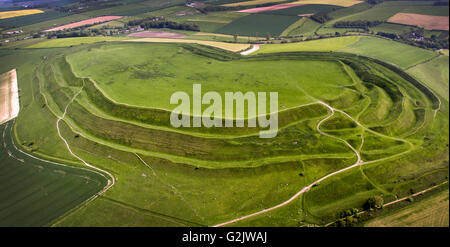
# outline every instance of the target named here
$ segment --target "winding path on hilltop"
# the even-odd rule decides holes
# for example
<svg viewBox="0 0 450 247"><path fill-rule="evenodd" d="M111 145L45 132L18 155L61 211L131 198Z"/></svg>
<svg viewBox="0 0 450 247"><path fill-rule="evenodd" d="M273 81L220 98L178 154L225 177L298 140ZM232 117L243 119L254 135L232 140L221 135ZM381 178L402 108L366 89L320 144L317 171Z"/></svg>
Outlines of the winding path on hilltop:
<svg viewBox="0 0 450 247"><path fill-rule="evenodd" d="M393 137L387 136L369 129L363 125L358 121L345 112L341 110L337 109L322 101L317 101L326 107L330 110L330 114L319 122L316 127L317 131L321 134L338 140L342 142L348 146L355 154L358 160L352 165L342 169L329 174L315 181L309 185L304 187L297 193L287 200L277 205L270 208L266 209L244 216L237 218L218 224L217 224L212 227L219 227L224 226L257 216L274 210L278 209L287 205L299 197L303 194L307 192L313 187L318 185L323 181L329 178L349 170L356 167L389 159L405 154L411 151L415 147L412 143L404 139ZM320 127L323 123L327 121L333 116L334 116L335 112L341 113L353 121L364 130L385 138L396 140L406 143L410 145L410 149L404 152L394 155L380 159L366 162L363 161L361 157L360 152L347 141L338 137L333 136L322 131ZM364 140L362 134L362 141Z"/></svg>
<svg viewBox="0 0 450 247"><path fill-rule="evenodd" d="M65 144L67 149L71 155L80 161L86 166L99 172L106 174L111 178L109 180L108 178L108 183L103 189L103 190L96 194L94 198L91 199L94 199L99 195L103 194L105 192L115 184L115 179L113 175L107 171L104 170L94 166L90 164L74 153L73 152L69 144L66 139L62 136L59 125L60 121L64 119L67 113L68 108L78 95L82 92L83 88L82 86L81 89L75 94L71 100L66 106L65 108L62 116L58 117L56 124L57 131L60 138Z"/></svg>

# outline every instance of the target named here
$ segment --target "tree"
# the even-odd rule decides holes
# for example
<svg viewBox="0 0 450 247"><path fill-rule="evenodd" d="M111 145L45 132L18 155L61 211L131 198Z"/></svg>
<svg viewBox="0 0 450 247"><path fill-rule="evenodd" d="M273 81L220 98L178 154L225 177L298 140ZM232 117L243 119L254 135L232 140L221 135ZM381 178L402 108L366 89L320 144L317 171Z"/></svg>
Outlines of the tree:
<svg viewBox="0 0 450 247"><path fill-rule="evenodd" d="M322 24L332 19L327 15L327 13L320 12L315 14L311 16L310 15L310 19L311 19Z"/></svg>
<svg viewBox="0 0 450 247"><path fill-rule="evenodd" d="M374 196L372 197L371 197L367 200L366 205L365 205L367 209L381 209L383 207L384 201L382 197L380 196Z"/></svg>

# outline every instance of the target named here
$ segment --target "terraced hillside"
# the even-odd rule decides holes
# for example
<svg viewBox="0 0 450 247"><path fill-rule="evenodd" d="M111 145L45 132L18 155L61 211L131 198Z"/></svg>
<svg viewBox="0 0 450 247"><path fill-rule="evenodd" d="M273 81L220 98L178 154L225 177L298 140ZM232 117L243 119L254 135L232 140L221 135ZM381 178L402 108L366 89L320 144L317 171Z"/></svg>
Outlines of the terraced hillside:
<svg viewBox="0 0 450 247"><path fill-rule="evenodd" d="M106 226L110 225L193 226L231 225L248 226L296 226L306 223L325 224L335 219L338 213L349 208L361 207L370 196L381 194L387 202L408 194L411 189L427 188L433 183L446 180L448 175L448 101L442 101L429 89L394 65L370 58L343 53L299 52L264 54L245 58L230 52L193 44L159 44L114 42L53 50L39 62L35 62L36 70L30 74L31 87L24 87L24 95L32 98L35 111L22 114L16 122L18 143L36 146L44 154L70 160L77 157L112 175L116 183L99 198L55 222L55 226ZM177 91L191 92L193 83L201 83L203 92L215 90L222 95L228 91L279 91L279 133L275 139L259 139L258 131L265 128L173 128L169 122L171 109L175 106L169 104L170 95ZM37 116L52 122L51 127L31 130L25 126ZM48 148L51 138L64 139L67 145ZM68 146L73 154L66 154Z"/></svg>

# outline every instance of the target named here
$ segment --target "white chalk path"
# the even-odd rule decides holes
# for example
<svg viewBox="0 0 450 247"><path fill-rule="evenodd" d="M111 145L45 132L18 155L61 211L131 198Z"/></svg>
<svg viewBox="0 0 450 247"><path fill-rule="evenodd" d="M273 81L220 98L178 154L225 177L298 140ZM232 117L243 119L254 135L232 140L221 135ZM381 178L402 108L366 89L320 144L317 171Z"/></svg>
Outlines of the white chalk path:
<svg viewBox="0 0 450 247"><path fill-rule="evenodd" d="M253 45L251 49L241 52L240 54L244 56L248 55L255 52L259 50L260 46L258 45Z"/></svg>
<svg viewBox="0 0 450 247"><path fill-rule="evenodd" d="M105 192L115 184L115 179L113 175L107 171L104 170L94 166L88 163L80 157L74 153L73 152L69 144L65 138L61 134L59 125L60 121L64 119L67 113L67 111L70 105L81 92L82 92L83 88L81 88L79 92L77 92L65 108L64 111L63 115L57 119L56 126L58 134L60 138L65 144L67 149L71 155L80 161L85 165L90 168L95 170L101 173L106 174L111 178L109 180L108 178L108 183L101 192L99 192L96 196L103 194Z"/></svg>

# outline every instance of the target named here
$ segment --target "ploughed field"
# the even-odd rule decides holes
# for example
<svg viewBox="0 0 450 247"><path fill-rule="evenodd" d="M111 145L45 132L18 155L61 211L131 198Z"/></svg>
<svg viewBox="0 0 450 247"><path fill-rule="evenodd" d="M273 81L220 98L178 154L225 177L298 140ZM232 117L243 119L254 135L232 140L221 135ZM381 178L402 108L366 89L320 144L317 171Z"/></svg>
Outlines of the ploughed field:
<svg viewBox="0 0 450 247"><path fill-rule="evenodd" d="M382 194L386 203L409 193L409 189L420 189L445 180L448 172L448 103L440 101L434 93L398 68L380 61L350 54L309 52L266 54L244 57L217 49L192 44L110 43L57 49L36 65L36 70L30 76L34 82L28 92L34 91L33 101L37 106L34 112L25 113L17 122L18 143L39 148L39 152L65 159L73 160L62 145L50 147L49 140L40 137L44 131L50 140L58 134L51 127L31 130L26 129L27 122L38 116L53 119L50 115L61 116L67 106L67 113L60 124L60 130L73 152L88 162L113 174L117 181L104 195L58 221L56 226L102 226L113 225L182 226L215 225L278 205L318 179L355 164L359 153L363 161L362 165L330 177L286 205L269 212L234 223L240 226L297 226L304 223L325 224L335 219L337 213L352 207L361 207L370 196ZM175 128L170 125L170 112L176 105L169 105L172 92L183 91L192 96L192 84L202 84L202 93L215 90L224 97L225 92L279 92L279 133L274 139L259 139L258 132L263 128Z"/></svg>
<svg viewBox="0 0 450 247"><path fill-rule="evenodd" d="M41 160L35 156L31 156L17 149L12 136L13 121L0 125L0 140L1 144L0 153L0 177L2 181L0 185L0 226L39 226L48 225L65 213L73 209L93 196L106 185L106 179L102 174L91 171L87 169L74 167L55 162Z"/></svg>

